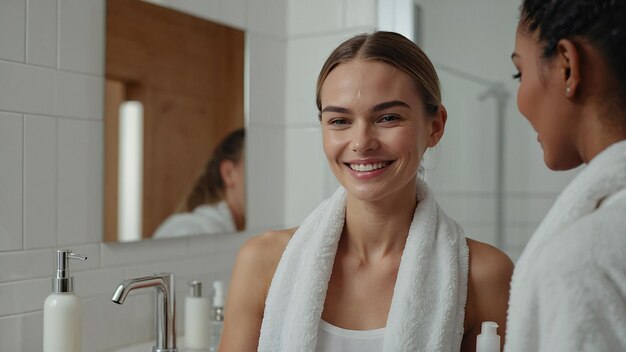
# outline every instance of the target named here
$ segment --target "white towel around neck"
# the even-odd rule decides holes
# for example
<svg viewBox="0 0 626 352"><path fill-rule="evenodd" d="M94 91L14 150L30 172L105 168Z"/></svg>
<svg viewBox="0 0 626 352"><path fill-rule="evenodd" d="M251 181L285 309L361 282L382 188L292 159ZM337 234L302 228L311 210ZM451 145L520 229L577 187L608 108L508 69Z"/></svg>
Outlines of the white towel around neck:
<svg viewBox="0 0 626 352"><path fill-rule="evenodd" d="M458 352L462 341L468 276L468 249L462 228L447 216L438 206L426 183L419 179L417 193L418 201L401 260L385 331L383 351ZM318 328L339 239L344 227L346 200L345 190L340 188L309 215L293 236L286 247L271 283L267 298L261 330L258 350L264 352L311 352L315 350Z"/></svg>

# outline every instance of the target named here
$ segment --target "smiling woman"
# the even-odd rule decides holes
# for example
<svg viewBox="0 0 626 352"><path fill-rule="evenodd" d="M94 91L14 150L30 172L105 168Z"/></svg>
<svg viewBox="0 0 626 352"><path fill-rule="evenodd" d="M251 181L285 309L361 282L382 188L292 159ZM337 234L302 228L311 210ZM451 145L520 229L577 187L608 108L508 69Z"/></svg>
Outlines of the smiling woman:
<svg viewBox="0 0 626 352"><path fill-rule="evenodd" d="M505 254L491 246L466 238L462 229L439 208L427 184L418 177L418 169L426 149L437 145L443 135L447 115L441 101L437 74L425 54L411 41L396 33L377 32L354 37L337 46L324 65L318 78L317 99L325 153L330 167L342 187L305 219L299 228L265 233L248 241L238 255L229 292L221 351L259 350L264 351L396 351L405 350L444 351L474 351L476 338L483 320L495 321L504 329L512 263Z"/></svg>
<svg viewBox="0 0 626 352"><path fill-rule="evenodd" d="M121 198L118 171L120 118L119 107L124 101L140 101L143 106L142 142L143 159L137 167L143 174L140 190L134 190L141 198L140 229L129 237L136 239L149 238L163 221L174 212L183 208L182 204L215 146L231 131L243 127L244 85L244 32L239 30L138 0L108 0L107 4L106 35L105 164L105 241L119 241L118 205Z"/></svg>

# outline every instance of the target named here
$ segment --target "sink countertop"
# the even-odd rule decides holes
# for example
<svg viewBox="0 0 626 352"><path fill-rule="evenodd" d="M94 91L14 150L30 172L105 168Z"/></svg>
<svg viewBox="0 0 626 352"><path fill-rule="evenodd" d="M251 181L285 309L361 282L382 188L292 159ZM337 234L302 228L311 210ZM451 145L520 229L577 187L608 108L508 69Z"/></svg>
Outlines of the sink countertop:
<svg viewBox="0 0 626 352"><path fill-rule="evenodd" d="M155 344L155 340L143 343L112 350L111 352L152 352L152 349ZM185 343L184 337L177 337L176 342L178 348L178 352L208 352L208 350L204 350L192 349L184 347Z"/></svg>

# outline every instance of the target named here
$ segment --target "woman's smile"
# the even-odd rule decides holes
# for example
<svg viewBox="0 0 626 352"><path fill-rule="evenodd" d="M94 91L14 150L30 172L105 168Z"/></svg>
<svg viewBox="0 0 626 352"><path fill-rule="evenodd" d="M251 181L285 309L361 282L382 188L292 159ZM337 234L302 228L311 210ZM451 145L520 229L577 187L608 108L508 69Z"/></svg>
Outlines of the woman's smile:
<svg viewBox="0 0 626 352"><path fill-rule="evenodd" d="M386 172L388 168L394 161L351 161L344 164L352 175L360 179L369 179L374 178L381 175Z"/></svg>

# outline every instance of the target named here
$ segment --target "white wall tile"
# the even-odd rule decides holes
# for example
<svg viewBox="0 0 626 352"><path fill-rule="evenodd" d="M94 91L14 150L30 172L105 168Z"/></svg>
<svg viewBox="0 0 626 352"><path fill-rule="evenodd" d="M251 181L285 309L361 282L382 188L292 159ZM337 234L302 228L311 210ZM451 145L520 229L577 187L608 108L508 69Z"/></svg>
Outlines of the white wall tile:
<svg viewBox="0 0 626 352"><path fill-rule="evenodd" d="M253 32L257 32L271 34L283 38L285 34L287 26L287 0L265 0L263 1L249 0L248 3L247 19L248 29Z"/></svg>
<svg viewBox="0 0 626 352"><path fill-rule="evenodd" d="M219 0L219 8L218 12L220 21L234 27L242 28L246 28L247 10L247 0Z"/></svg>
<svg viewBox="0 0 626 352"><path fill-rule="evenodd" d="M22 0L4 0L0 2L0 59L4 59L23 62L25 57L25 45L26 1Z"/></svg>
<svg viewBox="0 0 626 352"><path fill-rule="evenodd" d="M518 114L507 120L506 151L507 156L505 160L506 188L507 192L526 192L534 194L541 193L555 194L561 192L565 187L580 171L582 167L567 171L552 171L545 164L543 157L543 151L540 145L537 141L537 135L525 119Z"/></svg>
<svg viewBox="0 0 626 352"><path fill-rule="evenodd" d="M191 236L187 238L188 245L187 254L189 256L213 254L213 253L230 252L235 251L251 236L257 234L258 230L254 229L247 225L247 229L243 232L229 234L222 236L201 235L197 236Z"/></svg>
<svg viewBox="0 0 626 352"><path fill-rule="evenodd" d="M328 34L305 38L297 38L289 40L287 51L287 73L286 120L288 126L319 126L317 108L315 102L316 81L320 70L325 60L336 46L358 32L345 32L347 33Z"/></svg>
<svg viewBox="0 0 626 352"><path fill-rule="evenodd" d="M458 1L439 1L417 0L416 3L421 5L422 15L422 29L423 47L433 62L455 67L463 71L496 81L508 80L513 70L510 60L510 56L514 46L514 37L519 15L519 3L514 1L478 0L470 2Z"/></svg>
<svg viewBox="0 0 626 352"><path fill-rule="evenodd" d="M250 71L249 80L249 102L250 118L257 123L270 123L274 125L280 125L284 123L285 119L285 110L283 102L285 98L286 80L286 75L285 68L287 57L287 47L286 40L252 32L248 32L247 37L249 52Z"/></svg>
<svg viewBox="0 0 626 352"><path fill-rule="evenodd" d="M110 292L111 297L118 286L125 278L123 268L114 268L112 269L93 270L85 272L78 272L72 271L72 275L74 276L74 284L75 292L81 299L100 296L104 293ZM72 264L72 268L76 268L81 265L75 260Z"/></svg>
<svg viewBox="0 0 626 352"><path fill-rule="evenodd" d="M466 237L485 243L496 246L496 233L494 225L462 225Z"/></svg>
<svg viewBox="0 0 626 352"><path fill-rule="evenodd" d="M148 240L139 242L121 243L105 243L101 244L101 263L102 267L114 267L132 264L148 263L176 259L184 258L187 248L185 239L173 238L169 239Z"/></svg>
<svg viewBox="0 0 626 352"><path fill-rule="evenodd" d="M24 249L52 247L56 244L56 189L57 181L56 177L57 153L57 123L55 118L26 115L24 119L24 230Z"/></svg>
<svg viewBox="0 0 626 352"><path fill-rule="evenodd" d="M59 147L57 209L58 213L57 226L57 245L62 246L71 244L96 243L102 240L103 176L103 123L96 122L62 119L59 122Z"/></svg>
<svg viewBox="0 0 626 352"><path fill-rule="evenodd" d="M348 28L357 27L375 27L377 23L377 0L345 0L345 12L344 27Z"/></svg>
<svg viewBox="0 0 626 352"><path fill-rule="evenodd" d="M300 0L288 0L288 12L287 16L288 26L287 34L291 35L298 35L341 30L343 28L345 7L346 5L344 1L330 0L320 0L316 1Z"/></svg>
<svg viewBox="0 0 626 352"><path fill-rule="evenodd" d="M495 194L465 193L446 193L433 189L434 194L437 201L447 215L463 225L493 225L496 221L496 199Z"/></svg>
<svg viewBox="0 0 626 352"><path fill-rule="evenodd" d="M319 126L308 128L287 128L286 161L286 185L285 224L289 227L299 225L309 213L319 205L324 198L325 192L323 179L328 166L322 146L321 128Z"/></svg>
<svg viewBox="0 0 626 352"><path fill-rule="evenodd" d="M4 251L21 249L23 244L22 211L22 189L23 185L22 180L23 138L23 124L22 115L11 113L0 112L0 228L0 251Z"/></svg>
<svg viewBox="0 0 626 352"><path fill-rule="evenodd" d="M90 75L59 71L57 78L57 114L62 116L75 117L103 121L104 101L104 81L102 77L97 77Z"/></svg>
<svg viewBox="0 0 626 352"><path fill-rule="evenodd" d="M104 72L105 20L105 0L59 0L60 11L59 20L59 68L66 70L89 73L102 76Z"/></svg>
<svg viewBox="0 0 626 352"><path fill-rule="evenodd" d="M286 144L284 131L273 126L250 125L246 137L246 154L247 166L246 170L247 192L247 210L249 214L247 218L247 226L254 228L270 228L283 225L285 206L285 187L286 177L285 152Z"/></svg>
<svg viewBox="0 0 626 352"><path fill-rule="evenodd" d="M504 242L505 248L517 251L521 251L525 246L534 233L536 229L538 224L536 225L526 225L528 226L520 225L515 226L513 225L506 225L506 236Z"/></svg>
<svg viewBox="0 0 626 352"><path fill-rule="evenodd" d="M22 316L22 329L21 333L22 341L22 351L41 351L43 344L43 315L42 311L37 311L39 312L29 313Z"/></svg>
<svg viewBox="0 0 626 352"><path fill-rule="evenodd" d="M38 278L52 278L55 269L54 264L55 257L53 249L44 249L40 250L0 253L0 267L3 268L0 274L0 283Z"/></svg>
<svg viewBox="0 0 626 352"><path fill-rule="evenodd" d="M50 69L0 61L0 99L0 109L29 113L42 114L53 114L56 110L55 104L56 96L56 72Z"/></svg>
<svg viewBox="0 0 626 352"><path fill-rule="evenodd" d="M27 0L28 29L26 41L27 49L26 62L30 64L41 65L51 67L57 67L57 2L46 0Z"/></svg>
<svg viewBox="0 0 626 352"><path fill-rule="evenodd" d="M497 156L496 152L499 148L496 137L497 129L496 102L492 99L481 101L477 98L488 88L468 80L463 77L443 70L439 70L439 75L442 87L442 99L448 115L445 131L442 139L426 160L427 179L434 189L444 191L466 192L470 191L494 193L496 189Z"/></svg>
<svg viewBox="0 0 626 352"><path fill-rule="evenodd" d="M506 198L505 216L507 224L515 225L536 226L544 219L556 199L557 194L533 195L525 194L520 196L508 195Z"/></svg>
<svg viewBox="0 0 626 352"><path fill-rule="evenodd" d="M22 347L21 343L22 341L21 331L22 329L22 316L18 315L6 317L0 317L0 341L2 341L2 350L9 351L25 351Z"/></svg>
<svg viewBox="0 0 626 352"><path fill-rule="evenodd" d="M51 280L49 278L24 281L20 281L0 284L0 316L12 315L15 314L34 311L43 309L43 304L45 299L51 292Z"/></svg>
<svg viewBox="0 0 626 352"><path fill-rule="evenodd" d="M201 18L213 20L219 20L218 12L219 4L219 0L170 0L171 7L185 13Z"/></svg>

